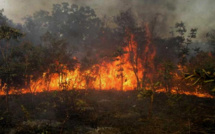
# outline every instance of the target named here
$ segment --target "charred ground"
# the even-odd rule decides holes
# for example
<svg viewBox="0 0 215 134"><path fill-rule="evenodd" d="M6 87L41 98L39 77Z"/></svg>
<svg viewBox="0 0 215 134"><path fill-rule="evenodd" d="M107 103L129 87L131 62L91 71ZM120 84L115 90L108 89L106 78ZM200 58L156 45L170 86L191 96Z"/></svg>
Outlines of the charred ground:
<svg viewBox="0 0 215 134"><path fill-rule="evenodd" d="M39 93L35 95L30 94L20 95L11 95L9 103L10 107L10 112L4 112L5 107L4 103L1 103L1 119L0 121L1 133L33 134L40 133L48 133L55 134L63 133L67 134L76 133L106 133L104 134L115 133L129 134L140 133L182 133L214 133L214 122L215 118L214 115L215 103L213 99L199 98L194 96L163 94L165 93L155 94L151 116L149 116L150 98L146 98L141 100L137 99L137 91L126 91L128 92L117 91L77 90L70 91L60 91ZM0 96L1 100L4 100L4 96Z"/></svg>

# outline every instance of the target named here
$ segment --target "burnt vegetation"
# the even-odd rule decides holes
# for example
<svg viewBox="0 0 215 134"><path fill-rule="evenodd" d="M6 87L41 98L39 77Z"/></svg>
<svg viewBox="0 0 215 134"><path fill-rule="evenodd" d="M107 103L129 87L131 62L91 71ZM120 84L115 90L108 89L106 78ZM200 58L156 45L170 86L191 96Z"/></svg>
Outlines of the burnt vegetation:
<svg viewBox="0 0 215 134"><path fill-rule="evenodd" d="M169 29L170 35L164 38L155 34L160 32L156 28L159 24L156 17L147 23L141 24L135 17L131 9L122 12L114 17L110 25L105 18L99 18L91 7L85 6L71 5L67 3L53 5L52 11L41 10L30 16L25 16L23 25L14 23L5 16L3 10L0 13L0 100L0 133L21 134L74 134L78 133L95 134L105 134L180 133L215 133L215 104L214 100L215 84L215 30L210 30L206 35L207 44L211 47L210 51L204 51L199 47L195 46L198 36L198 28L187 28L184 22L179 22ZM111 75L110 66L115 68L115 75L108 79L104 79L104 72ZM110 79L117 80L118 83L112 86ZM70 78L70 74L75 77ZM74 74L79 72L77 76ZM131 83L134 85L127 85Z"/></svg>

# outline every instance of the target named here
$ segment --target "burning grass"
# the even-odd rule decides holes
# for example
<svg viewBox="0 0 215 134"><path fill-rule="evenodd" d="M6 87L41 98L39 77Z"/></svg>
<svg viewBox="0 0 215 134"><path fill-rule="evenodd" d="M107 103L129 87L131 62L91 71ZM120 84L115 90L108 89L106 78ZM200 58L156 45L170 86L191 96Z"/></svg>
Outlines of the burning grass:
<svg viewBox="0 0 215 134"><path fill-rule="evenodd" d="M74 133L126 133L215 133L214 124L215 60L213 53L201 51L199 47L191 50L190 44L194 44L193 39L197 37L197 28L192 28L188 31L183 22L176 23L171 29L172 36L166 38L158 36L161 31L156 31L157 24L159 25L161 19L156 18L164 15L157 15L150 24L143 20L137 21L133 15L132 10L128 10L119 14L113 22L117 26L113 28L105 24L106 17L103 19L98 18L93 9L89 7L80 7L76 5L70 5L67 3L53 5L53 12L45 11L36 12L33 16L25 17L25 24L19 24L20 28L25 34L14 28L10 28L14 25L0 12L0 18L5 24L0 26L0 95L0 99L5 100L0 102L0 133L30 133L28 134L40 133L44 134L53 133L67 134ZM214 33L208 33L206 36L212 39L212 45L214 45ZM22 37L21 43L16 40ZM145 22L142 26L141 21ZM195 51L195 55L191 53Z"/></svg>
<svg viewBox="0 0 215 134"><path fill-rule="evenodd" d="M198 92L198 89L194 92L188 90L183 87L179 87L177 83L182 80L184 76L177 71L184 71L185 66L178 65L175 70L171 69L171 65L159 65L155 67L156 48L152 41L152 36L148 24L145 24L145 44L138 44L137 40L134 34L127 29L125 41L127 43L122 47L117 50L111 59L107 60L103 60L98 63L91 66L84 70L81 68L81 64L77 64L73 69L70 69L67 64L63 64L56 60L53 65L45 71L41 77L40 75L37 79L33 79L34 75L26 76L23 88L19 88L11 86L7 83L2 83L1 88L0 95L11 94L21 94L32 93L34 94L46 91L70 90L79 89L85 89L108 90L112 89L117 90L123 91L136 90L152 90L152 92L169 92L174 94L178 94L195 95L199 97L204 97L213 98L213 96L207 93ZM154 83L160 83L156 89L153 87ZM78 59L74 57L72 60L75 61ZM51 72L51 67L54 68ZM196 88L191 86L190 86L190 88Z"/></svg>

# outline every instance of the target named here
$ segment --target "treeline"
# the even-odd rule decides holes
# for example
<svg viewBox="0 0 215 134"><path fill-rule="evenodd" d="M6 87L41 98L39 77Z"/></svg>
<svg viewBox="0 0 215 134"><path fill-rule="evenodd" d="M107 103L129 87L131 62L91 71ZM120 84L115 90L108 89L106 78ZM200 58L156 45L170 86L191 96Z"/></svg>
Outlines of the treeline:
<svg viewBox="0 0 215 134"><path fill-rule="evenodd" d="M69 5L68 3L54 4L51 12L43 10L37 12L30 16L26 16L23 24L15 24L5 16L3 14L3 10L0 14L0 60L0 71L1 87L6 87L7 93L12 87L18 89L26 85L29 88L31 81L40 78L46 71L46 78L49 79L49 74L62 71L62 64L71 70L75 69L77 64L81 64L81 70L87 69L103 60L111 60L120 49L128 45L128 35L133 34L138 48L136 53L142 54L147 43L147 30L145 25L140 25L130 9L125 11L114 17L112 24L108 24L105 20L98 17L93 9L89 7L84 7L76 5ZM154 20L148 24L151 35L151 43L156 47L156 56L153 64L156 68L155 77L153 82L159 82L168 91L177 84L180 88L186 89L187 83L192 83L189 85L197 86L213 91L215 72L214 52L215 32L211 31L207 34L208 43L212 44L211 54L202 51L198 46L193 50L189 47L197 37L197 28L192 28L188 30L183 22L176 23L168 38L162 38L156 35L156 25L160 24ZM180 83L173 78L175 73L182 76L185 74L184 80ZM178 71L179 66L182 71ZM195 54L191 55L192 50Z"/></svg>

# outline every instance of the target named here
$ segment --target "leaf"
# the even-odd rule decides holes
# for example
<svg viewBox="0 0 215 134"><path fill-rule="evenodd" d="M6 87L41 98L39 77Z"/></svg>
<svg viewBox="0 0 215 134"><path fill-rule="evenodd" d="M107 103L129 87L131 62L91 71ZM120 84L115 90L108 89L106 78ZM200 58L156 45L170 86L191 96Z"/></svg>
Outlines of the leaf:
<svg viewBox="0 0 215 134"><path fill-rule="evenodd" d="M153 85L156 86L157 86L161 83L159 82L157 82Z"/></svg>
<svg viewBox="0 0 215 134"><path fill-rule="evenodd" d="M208 83L213 82L215 81L214 79L212 79L204 81L204 83Z"/></svg>
<svg viewBox="0 0 215 134"><path fill-rule="evenodd" d="M210 91L215 92L215 87Z"/></svg>
<svg viewBox="0 0 215 134"><path fill-rule="evenodd" d="M185 78L185 79L189 79L195 76L196 75L190 75L186 77Z"/></svg>
<svg viewBox="0 0 215 134"><path fill-rule="evenodd" d="M191 85L195 85L201 78L199 78Z"/></svg>
<svg viewBox="0 0 215 134"><path fill-rule="evenodd" d="M140 92L137 96L138 99L142 99L143 97L143 96Z"/></svg>
<svg viewBox="0 0 215 134"><path fill-rule="evenodd" d="M87 104L84 100L78 99L76 103L76 105L81 107L86 105Z"/></svg>
<svg viewBox="0 0 215 134"><path fill-rule="evenodd" d="M210 77L208 72L204 69L201 70L205 73L205 75L208 77Z"/></svg>

